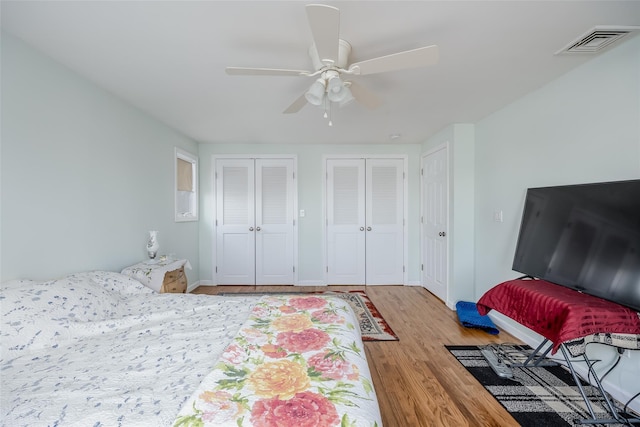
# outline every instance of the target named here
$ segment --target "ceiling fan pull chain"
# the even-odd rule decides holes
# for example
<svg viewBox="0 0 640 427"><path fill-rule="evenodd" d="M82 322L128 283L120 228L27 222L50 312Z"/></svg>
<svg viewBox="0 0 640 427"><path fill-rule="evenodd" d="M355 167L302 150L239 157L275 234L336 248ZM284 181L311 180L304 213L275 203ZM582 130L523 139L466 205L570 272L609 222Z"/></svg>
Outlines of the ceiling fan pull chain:
<svg viewBox="0 0 640 427"><path fill-rule="evenodd" d="M332 102L328 100L327 101L329 108L329 120L328 125L331 127L333 125L332 122L332 110L331 105L332 107Z"/></svg>
<svg viewBox="0 0 640 427"><path fill-rule="evenodd" d="M328 102L329 102L326 96L323 97L324 109L324 114L323 116L326 120L328 117L328 115L327 111L328 107Z"/></svg>

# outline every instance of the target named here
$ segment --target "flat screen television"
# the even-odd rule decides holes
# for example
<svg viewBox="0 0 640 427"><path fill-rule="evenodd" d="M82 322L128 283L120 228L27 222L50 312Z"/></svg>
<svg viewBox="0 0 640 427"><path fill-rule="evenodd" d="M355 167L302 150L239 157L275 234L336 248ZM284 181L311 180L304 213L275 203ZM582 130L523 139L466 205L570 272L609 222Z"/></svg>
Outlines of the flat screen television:
<svg viewBox="0 0 640 427"><path fill-rule="evenodd" d="M623 181L535 188L528 188L512 269L515 271L618 303L640 312L640 180Z"/></svg>

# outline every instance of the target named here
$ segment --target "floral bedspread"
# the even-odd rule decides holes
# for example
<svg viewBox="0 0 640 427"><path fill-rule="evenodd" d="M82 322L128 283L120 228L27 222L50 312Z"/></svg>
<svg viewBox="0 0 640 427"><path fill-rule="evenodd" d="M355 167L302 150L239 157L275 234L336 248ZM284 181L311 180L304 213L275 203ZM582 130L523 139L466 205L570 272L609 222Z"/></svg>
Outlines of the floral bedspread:
<svg viewBox="0 0 640 427"><path fill-rule="evenodd" d="M351 309L346 302L331 296L272 295L264 297L253 307L249 317L231 343L226 347L214 369L182 408L174 423L174 427L188 426L321 427L341 426L346 427L382 427L379 409L356 320Z"/></svg>

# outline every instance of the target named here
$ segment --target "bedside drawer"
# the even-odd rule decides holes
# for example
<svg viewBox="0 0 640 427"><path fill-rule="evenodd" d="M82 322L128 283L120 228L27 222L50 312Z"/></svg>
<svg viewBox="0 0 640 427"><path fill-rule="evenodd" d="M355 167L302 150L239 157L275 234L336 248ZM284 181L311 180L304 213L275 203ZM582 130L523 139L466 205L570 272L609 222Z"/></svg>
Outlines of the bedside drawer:
<svg viewBox="0 0 640 427"><path fill-rule="evenodd" d="M183 267L172 271L166 272L164 277L163 284L160 290L160 293L185 293L187 288L187 278Z"/></svg>

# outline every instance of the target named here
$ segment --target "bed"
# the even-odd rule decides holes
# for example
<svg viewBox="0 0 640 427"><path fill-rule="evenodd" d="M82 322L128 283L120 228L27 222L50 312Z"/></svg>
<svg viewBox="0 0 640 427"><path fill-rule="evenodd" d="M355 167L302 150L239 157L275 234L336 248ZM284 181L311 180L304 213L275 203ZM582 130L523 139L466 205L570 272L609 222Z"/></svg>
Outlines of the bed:
<svg viewBox="0 0 640 427"><path fill-rule="evenodd" d="M322 295L211 296L186 294L157 294L134 279L113 272L91 272L71 275L59 280L40 282L21 280L2 284L0 299L2 318L1 343L1 396L2 426L276 426L353 426L382 427L380 414L357 323L348 304L338 298Z"/></svg>

